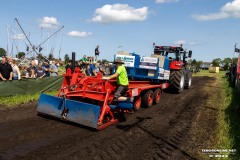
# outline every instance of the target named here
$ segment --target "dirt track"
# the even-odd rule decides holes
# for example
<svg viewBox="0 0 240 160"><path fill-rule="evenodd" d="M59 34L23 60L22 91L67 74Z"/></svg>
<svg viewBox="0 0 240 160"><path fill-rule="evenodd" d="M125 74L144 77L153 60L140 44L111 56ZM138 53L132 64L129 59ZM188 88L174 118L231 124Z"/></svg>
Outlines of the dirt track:
<svg viewBox="0 0 240 160"><path fill-rule="evenodd" d="M36 107L37 103L33 102L15 109L3 111L0 114L0 159L61 159L135 159L170 159L174 160L201 159L195 153L203 148L197 148L192 152L189 148L195 143L189 133L193 135L191 130L195 122L203 103L208 97L210 93L206 92L201 92L207 83L215 81L215 78L203 77L193 78L193 84L191 89L185 91L181 94L174 94L166 93L162 95L160 104L149 108L143 108L139 111L132 114L127 114L127 122L116 124L102 131L94 131L89 128L67 123L63 123L52 119L36 116Z"/></svg>

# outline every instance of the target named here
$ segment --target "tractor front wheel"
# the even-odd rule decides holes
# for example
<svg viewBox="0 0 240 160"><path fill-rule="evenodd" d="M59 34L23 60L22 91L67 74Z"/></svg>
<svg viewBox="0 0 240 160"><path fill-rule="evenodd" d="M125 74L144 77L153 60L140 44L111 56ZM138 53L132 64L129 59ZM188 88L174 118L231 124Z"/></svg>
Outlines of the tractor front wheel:
<svg viewBox="0 0 240 160"><path fill-rule="evenodd" d="M185 83L184 71L182 70L171 70L170 73L169 86L170 84L169 88L172 89L170 90L176 93L181 93L183 91Z"/></svg>
<svg viewBox="0 0 240 160"><path fill-rule="evenodd" d="M151 107L153 103L153 91L152 90L148 90L147 93L146 91L142 98L142 103L144 107Z"/></svg>
<svg viewBox="0 0 240 160"><path fill-rule="evenodd" d="M185 88L188 89L191 87L192 81L192 74L193 73L189 72L186 79L185 84Z"/></svg>

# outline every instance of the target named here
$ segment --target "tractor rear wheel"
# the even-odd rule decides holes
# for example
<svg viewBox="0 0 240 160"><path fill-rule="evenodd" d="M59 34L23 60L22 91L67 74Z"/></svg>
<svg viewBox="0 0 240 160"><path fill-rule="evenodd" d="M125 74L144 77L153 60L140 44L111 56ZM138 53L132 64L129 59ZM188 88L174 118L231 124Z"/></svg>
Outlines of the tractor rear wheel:
<svg viewBox="0 0 240 160"><path fill-rule="evenodd" d="M135 98L134 101L134 105L133 109L136 111L140 109L142 99L141 96L139 96Z"/></svg>
<svg viewBox="0 0 240 160"><path fill-rule="evenodd" d="M169 86L170 84L169 88L172 89L170 90L176 93L181 93L183 91L185 83L184 71L182 70L171 70L170 73Z"/></svg>
<svg viewBox="0 0 240 160"><path fill-rule="evenodd" d="M192 81L192 74L193 73L189 72L185 81L185 88L188 89L191 87Z"/></svg>
<svg viewBox="0 0 240 160"><path fill-rule="evenodd" d="M159 88L157 89L153 92L153 104L158 104L160 102L161 94L161 90Z"/></svg>
<svg viewBox="0 0 240 160"><path fill-rule="evenodd" d="M152 90L148 90L147 93L146 91L142 98L142 106L145 107L151 107L153 103L153 91Z"/></svg>

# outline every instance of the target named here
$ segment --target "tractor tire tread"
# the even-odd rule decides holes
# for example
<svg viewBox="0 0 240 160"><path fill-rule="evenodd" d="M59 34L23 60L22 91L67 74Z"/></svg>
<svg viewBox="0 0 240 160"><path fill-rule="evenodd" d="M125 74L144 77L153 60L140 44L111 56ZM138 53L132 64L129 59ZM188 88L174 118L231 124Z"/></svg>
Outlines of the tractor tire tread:
<svg viewBox="0 0 240 160"><path fill-rule="evenodd" d="M180 85L182 75L184 75L184 71L182 70L176 71L172 70L170 73L170 77L169 82L170 88L169 86L170 90L174 91L172 92L181 93L184 87L182 89L181 87L181 83Z"/></svg>

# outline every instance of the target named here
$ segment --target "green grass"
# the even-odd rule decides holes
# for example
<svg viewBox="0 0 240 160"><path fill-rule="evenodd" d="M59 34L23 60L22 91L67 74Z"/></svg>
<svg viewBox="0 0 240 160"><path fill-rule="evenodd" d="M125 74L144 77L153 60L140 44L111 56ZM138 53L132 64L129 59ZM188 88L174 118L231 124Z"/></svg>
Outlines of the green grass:
<svg viewBox="0 0 240 160"><path fill-rule="evenodd" d="M57 74L62 75L64 72L65 74L66 69L65 68L66 65L62 65L64 66L59 66L59 73Z"/></svg>
<svg viewBox="0 0 240 160"><path fill-rule="evenodd" d="M29 95L19 95L7 97L0 97L1 106L2 105L3 105L7 107L17 106L15 105L17 105L26 103L31 101L38 100L40 95L40 93L35 93L37 94ZM57 95L58 91L53 91L49 92L44 92L47 94L53 95Z"/></svg>
<svg viewBox="0 0 240 160"><path fill-rule="evenodd" d="M216 93L212 95L208 101L214 104L211 105L219 106L218 110L217 111L217 123L218 121L217 127L216 144L213 144L213 147L217 149L236 149L237 151L236 155L230 154L228 159L237 160L239 160L240 158L240 113L239 109L240 105L240 93L237 93L235 89L231 87L230 83L229 82L225 76L226 71L220 71L220 73L211 73L210 74L208 70L201 70L200 72L196 73L193 74L194 77L201 76L203 76L216 77L218 81L220 89L220 93Z"/></svg>
<svg viewBox="0 0 240 160"><path fill-rule="evenodd" d="M207 70L200 70L200 72L194 73L193 74L194 77L200 76L204 76L215 77L225 75L226 71L221 71L218 73L209 73L209 71Z"/></svg>
<svg viewBox="0 0 240 160"><path fill-rule="evenodd" d="M235 89L231 87L230 83L229 82L225 76L225 72L221 71L220 73L207 73L207 71L201 73L202 75L207 76L215 77L217 78L219 83L220 83L220 97L215 97L216 101L214 102L220 107L218 111L217 121L218 121L216 141L215 148L220 149L235 149L240 152L240 119L239 108L240 100L239 102L240 97L239 93L237 93ZM229 154L230 159L235 160L239 160L240 158L240 153L236 153L235 155L231 154Z"/></svg>
<svg viewBox="0 0 240 160"><path fill-rule="evenodd" d="M16 107L17 105L26 103L31 101L38 100L40 95L40 93L35 93L37 94L29 95L20 95L5 97L0 97L0 101L1 105L6 107L8 108L12 107ZM59 75L62 75L65 71L65 64L64 66L60 66L61 70L59 71ZM53 95L57 95L58 91L48 91L50 92L45 92L46 94Z"/></svg>
<svg viewBox="0 0 240 160"><path fill-rule="evenodd" d="M220 93L220 97L217 97L219 101L217 102L219 103L218 118L217 137L216 147L219 149L233 149L234 147L234 139L233 134L232 136L230 132L231 128L231 124L229 118L230 118L228 114L227 113L227 109L229 106L231 104L233 95L232 92L233 89L231 87L230 88L227 80L228 79L223 76L217 76L218 80L220 83L220 87L221 91ZM230 153L229 156L231 156Z"/></svg>
<svg viewBox="0 0 240 160"><path fill-rule="evenodd" d="M236 89L231 88L231 87L230 83L226 80L222 80L222 82L224 90L222 90L222 94L224 95L225 99L225 106L224 104L225 113L224 111L225 117L225 125L228 125L228 132L224 134L228 134L229 137L232 143L232 145L231 143L232 149L236 149L237 151L237 153L231 157L234 160L239 160L240 158L240 109L240 93L235 90Z"/></svg>

